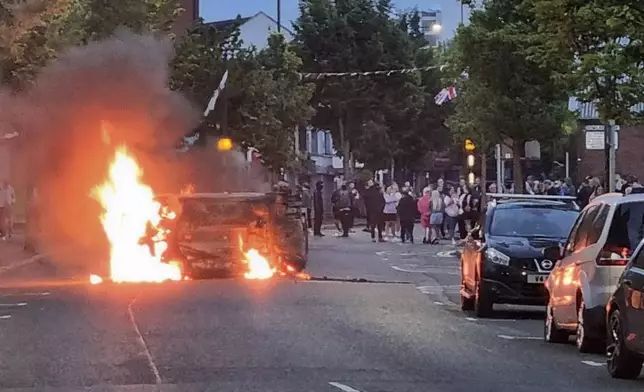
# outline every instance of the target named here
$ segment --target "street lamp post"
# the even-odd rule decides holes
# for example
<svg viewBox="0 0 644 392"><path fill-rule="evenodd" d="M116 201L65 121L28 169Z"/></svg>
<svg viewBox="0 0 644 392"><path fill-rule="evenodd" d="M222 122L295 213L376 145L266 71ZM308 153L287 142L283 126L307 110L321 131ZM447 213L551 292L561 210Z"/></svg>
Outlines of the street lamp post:
<svg viewBox="0 0 644 392"><path fill-rule="evenodd" d="M277 31L280 32L281 32L281 0L276 0L277 4Z"/></svg>

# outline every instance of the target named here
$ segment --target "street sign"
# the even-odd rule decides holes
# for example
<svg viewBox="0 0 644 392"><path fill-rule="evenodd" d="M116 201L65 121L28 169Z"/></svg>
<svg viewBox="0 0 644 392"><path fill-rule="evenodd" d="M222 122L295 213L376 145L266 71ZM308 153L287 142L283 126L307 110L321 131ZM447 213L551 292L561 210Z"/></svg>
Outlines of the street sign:
<svg viewBox="0 0 644 392"><path fill-rule="evenodd" d="M605 150L605 140L604 125L595 126L597 125L592 125L590 126L586 126L585 139L585 148L588 150ZM619 133L616 129L615 134L614 133L615 148L618 149L619 145ZM601 130L597 129L599 126ZM620 126L614 126L617 128Z"/></svg>

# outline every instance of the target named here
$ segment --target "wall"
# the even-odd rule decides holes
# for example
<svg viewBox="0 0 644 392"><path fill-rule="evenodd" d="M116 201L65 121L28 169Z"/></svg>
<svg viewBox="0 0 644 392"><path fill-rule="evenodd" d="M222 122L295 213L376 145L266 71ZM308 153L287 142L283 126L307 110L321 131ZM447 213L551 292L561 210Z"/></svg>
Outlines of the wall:
<svg viewBox="0 0 644 392"><path fill-rule="evenodd" d="M277 31L277 23L263 13L260 13L249 20L240 27L240 34L245 46L255 46L259 51L267 46L267 40L270 34ZM283 28L282 32L287 42L290 42L293 38L292 34Z"/></svg>
<svg viewBox="0 0 644 392"><path fill-rule="evenodd" d="M174 24L172 32L178 37L180 37L184 35L187 29L188 29L194 25L199 17L199 0L180 0L179 2L181 6L185 11L177 18Z"/></svg>
<svg viewBox="0 0 644 392"><path fill-rule="evenodd" d="M642 165L642 159L644 151L644 127L620 126L618 148L616 155L616 160L617 172L624 175L636 175L640 180L644 180L644 165ZM576 141L577 146L577 155L579 159L577 163L578 173L578 178L583 178L589 175L596 176L600 178L605 178L605 155L603 150L585 150L585 136L583 130L579 135Z"/></svg>

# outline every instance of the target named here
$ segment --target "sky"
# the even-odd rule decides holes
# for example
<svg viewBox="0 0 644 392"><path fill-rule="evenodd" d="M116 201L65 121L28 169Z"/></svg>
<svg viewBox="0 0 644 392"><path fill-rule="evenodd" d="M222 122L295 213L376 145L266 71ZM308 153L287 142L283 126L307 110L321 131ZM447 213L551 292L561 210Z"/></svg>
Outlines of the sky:
<svg viewBox="0 0 644 392"><path fill-rule="evenodd" d="M276 19L277 9L277 0L245 0L235 1L213 0L201 0L200 11L201 16L206 22L219 20L232 19L238 15L245 16L251 16L260 11L262 11ZM457 0L433 0L429 1L409 0L393 0L394 7L398 10L410 9L416 7L420 10L437 9L442 10L443 26L443 30L441 36L441 40L451 39L460 21L460 2ZM290 22L294 21L297 17L298 13L298 0L282 0L282 19L285 25L290 26ZM467 18L467 7L465 7L465 18Z"/></svg>

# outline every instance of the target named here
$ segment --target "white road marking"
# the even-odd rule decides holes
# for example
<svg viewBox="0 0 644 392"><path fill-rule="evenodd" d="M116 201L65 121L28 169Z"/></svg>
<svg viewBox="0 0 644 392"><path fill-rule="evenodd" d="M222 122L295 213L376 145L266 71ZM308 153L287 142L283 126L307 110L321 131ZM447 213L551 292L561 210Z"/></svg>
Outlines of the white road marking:
<svg viewBox="0 0 644 392"><path fill-rule="evenodd" d="M349 386L338 382L329 382L329 386L330 385L339 389L345 392L362 392Z"/></svg>
<svg viewBox="0 0 644 392"><path fill-rule="evenodd" d="M0 315L0 319L9 319L13 316L9 315L2 315L1 317Z"/></svg>
<svg viewBox="0 0 644 392"><path fill-rule="evenodd" d="M162 384L162 380L158 369L154 362L146 342L142 335L136 322L132 308L138 299L141 293L140 293L129 303L127 308L130 320L137 335L138 340L148 361L148 364L155 378L156 385Z"/></svg>
<svg viewBox="0 0 644 392"><path fill-rule="evenodd" d="M383 251L378 251L380 252L375 252L376 255L381 256L386 256L390 253L389 252Z"/></svg>
<svg viewBox="0 0 644 392"><path fill-rule="evenodd" d="M438 257L455 257L457 256L457 252L456 250L452 250L450 251L445 251L437 252L436 255Z"/></svg>
<svg viewBox="0 0 644 392"><path fill-rule="evenodd" d="M500 335L496 335L500 338L508 340L540 340L544 339L542 337L528 336L516 336Z"/></svg>
<svg viewBox="0 0 644 392"><path fill-rule="evenodd" d="M24 303L7 304L0 304L0 307L22 307L27 306L27 303L26 303L22 302Z"/></svg>
<svg viewBox="0 0 644 392"><path fill-rule="evenodd" d="M581 361L581 363L591 366L596 367L601 367L605 366L605 363L603 363L587 360L583 360L585 361Z"/></svg>
<svg viewBox="0 0 644 392"><path fill-rule="evenodd" d="M12 297L31 296L48 296L51 294L48 292L44 292L40 293L16 293L4 294L0 294L0 297Z"/></svg>
<svg viewBox="0 0 644 392"><path fill-rule="evenodd" d="M518 320L514 319L486 319L483 321L490 322L515 322ZM469 317L467 317L466 320L468 321L475 322L479 320L480 319Z"/></svg>
<svg viewBox="0 0 644 392"><path fill-rule="evenodd" d="M411 273L428 273L446 275L459 275L460 272L451 268L432 266L415 266L411 265L406 267L401 266L391 265L390 267L395 270L402 272Z"/></svg>
<svg viewBox="0 0 644 392"><path fill-rule="evenodd" d="M443 302L435 301L434 302L435 305L444 306L445 304Z"/></svg>

